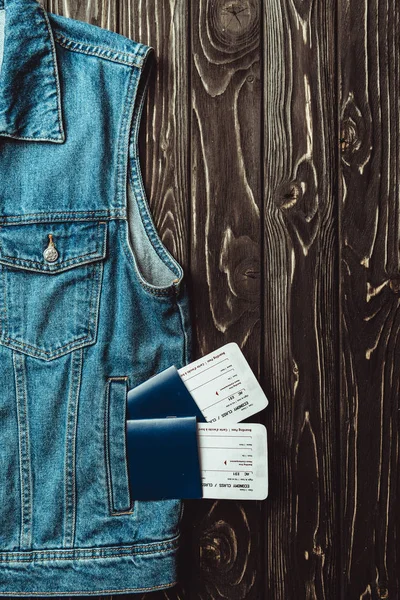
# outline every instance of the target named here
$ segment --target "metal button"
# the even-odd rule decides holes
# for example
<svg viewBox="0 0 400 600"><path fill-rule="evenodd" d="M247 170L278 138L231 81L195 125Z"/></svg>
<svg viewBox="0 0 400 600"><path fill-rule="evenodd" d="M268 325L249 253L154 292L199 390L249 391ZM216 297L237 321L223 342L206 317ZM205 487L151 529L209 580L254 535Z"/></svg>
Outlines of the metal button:
<svg viewBox="0 0 400 600"><path fill-rule="evenodd" d="M48 234L49 239L49 243L47 247L44 251L43 253L44 259L48 262L54 262L58 259L59 254L57 250L53 241L53 236L52 234Z"/></svg>

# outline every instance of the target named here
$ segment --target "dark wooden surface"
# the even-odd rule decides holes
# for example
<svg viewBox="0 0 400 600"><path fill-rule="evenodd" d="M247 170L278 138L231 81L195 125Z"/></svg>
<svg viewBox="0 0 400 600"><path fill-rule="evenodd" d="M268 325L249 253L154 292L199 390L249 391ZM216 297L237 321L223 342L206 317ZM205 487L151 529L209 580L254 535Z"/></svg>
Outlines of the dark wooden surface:
<svg viewBox="0 0 400 600"><path fill-rule="evenodd" d="M46 9L113 30L154 47L157 58L142 124L141 164L154 218L166 245L184 266L190 283L196 355L204 354L229 341L238 342L269 397L270 406L259 418L268 426L269 441L270 495L266 502L186 502L179 586L167 592L146 595L147 599L252 600L399 600L399 586L399 400L400 353L399 188L400 1L390 0L46 0Z"/></svg>

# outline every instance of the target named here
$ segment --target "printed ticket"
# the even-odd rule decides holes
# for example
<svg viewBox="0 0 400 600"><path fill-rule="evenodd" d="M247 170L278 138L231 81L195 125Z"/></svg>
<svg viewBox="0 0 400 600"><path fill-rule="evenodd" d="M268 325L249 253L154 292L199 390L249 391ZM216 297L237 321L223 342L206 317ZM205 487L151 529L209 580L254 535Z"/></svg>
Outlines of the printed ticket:
<svg viewBox="0 0 400 600"><path fill-rule="evenodd" d="M179 375L203 414L205 419L209 423L238 423L264 409L268 404L268 400L239 347L236 343L230 343L178 370Z"/></svg>
<svg viewBox="0 0 400 600"><path fill-rule="evenodd" d="M267 441L266 427L261 424L248 424L226 427L197 423L197 432L203 494L203 498L217 499L264 500L268 494Z"/></svg>

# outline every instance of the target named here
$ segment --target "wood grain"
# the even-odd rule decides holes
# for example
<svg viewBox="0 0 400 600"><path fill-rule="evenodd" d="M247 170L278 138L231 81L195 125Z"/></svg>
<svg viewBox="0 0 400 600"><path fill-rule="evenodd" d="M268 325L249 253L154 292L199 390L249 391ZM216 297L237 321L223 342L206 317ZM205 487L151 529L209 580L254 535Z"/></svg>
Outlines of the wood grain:
<svg viewBox="0 0 400 600"><path fill-rule="evenodd" d="M192 220L191 269L193 281L194 315L198 352L202 354L232 339L245 348L253 366L258 373L260 281L260 183L259 179L260 139L260 101L261 91L259 71L260 34L259 29L260 12L258 3L245 0L240 2L203 0L192 4L192 137Z"/></svg>
<svg viewBox="0 0 400 600"><path fill-rule="evenodd" d="M192 108L191 133L192 214L191 233L191 275L196 354L202 355L230 341L236 341L241 347L257 375L260 370L260 274L261 244L260 202L261 100L260 62L260 4L251 0L201 0L191 4L191 104ZM217 502L209 506L203 501L195 511L194 520L201 525L197 542L200 553L188 597L207 599L260 599L262 594L262 571L260 567L262 544L260 536L260 506L251 502L236 505L231 502Z"/></svg>
<svg viewBox="0 0 400 600"><path fill-rule="evenodd" d="M336 429L338 424L338 362L337 213L335 209L337 148L335 102L335 3L292 2L285 0L271 0L265 3L264 25L265 29L264 112L265 134L264 170L265 176L265 305L265 378L272 402L267 412L267 421L270 438L270 470L271 492L267 505L267 572L265 597L282 600L319 599L340 599L339 538L339 509L336 494L338 482Z"/></svg>
<svg viewBox="0 0 400 600"><path fill-rule="evenodd" d="M399 104L399 61L400 5L389 0L344 1L340 15L341 75L342 184L341 210L342 299L343 307L342 330L342 419L343 548L344 590L345 598L374 598L395 599L399 597L399 433L399 330L400 324L399 301Z"/></svg>
<svg viewBox="0 0 400 600"><path fill-rule="evenodd" d="M117 31L117 27L119 0L44 0L40 3L50 12L90 23L113 31Z"/></svg>

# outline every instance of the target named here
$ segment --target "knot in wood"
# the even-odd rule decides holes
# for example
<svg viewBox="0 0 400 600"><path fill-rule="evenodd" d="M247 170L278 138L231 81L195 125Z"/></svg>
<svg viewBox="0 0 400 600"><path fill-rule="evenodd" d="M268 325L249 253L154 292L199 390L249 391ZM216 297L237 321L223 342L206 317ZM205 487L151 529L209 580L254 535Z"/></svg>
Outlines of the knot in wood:
<svg viewBox="0 0 400 600"><path fill-rule="evenodd" d="M260 268L256 258L248 257L241 261L235 268L233 276L232 291L239 297L248 300L254 300L255 296L259 294L259 290Z"/></svg>
<svg viewBox="0 0 400 600"><path fill-rule="evenodd" d="M387 587L383 586L379 586L377 589L378 597L383 600L389 600L389 592Z"/></svg>
<svg viewBox="0 0 400 600"><path fill-rule="evenodd" d="M231 503L229 514L229 522L226 521L226 502L215 501L203 520L199 523L197 528L199 532L198 538L199 554L200 587L197 597L208 598L210 594L210 585L215 591L215 597L222 598L231 598L229 591L235 589L235 598L245 598L255 579L255 572L253 564L249 564L249 553L252 548L249 524L249 517L244 507L238 503Z"/></svg>
<svg viewBox="0 0 400 600"><path fill-rule="evenodd" d="M360 169L361 174L371 158L372 143L371 120L367 110L364 117L363 110L356 104L353 92L349 92L348 96L343 106L341 122L340 147L342 158L342 162L349 166Z"/></svg>
<svg viewBox="0 0 400 600"><path fill-rule="evenodd" d="M348 118L343 121L342 126L340 142L341 148L342 153L346 153L353 152L359 148L360 142L355 123L351 118Z"/></svg>
<svg viewBox="0 0 400 600"><path fill-rule="evenodd" d="M235 35L246 30L251 20L251 12L249 2L245 0L239 0L233 1L229 0L222 3L219 8L220 10L220 22L223 30Z"/></svg>
<svg viewBox="0 0 400 600"><path fill-rule="evenodd" d="M393 293L398 294L400 293L400 277L396 277L389 280L389 286Z"/></svg>
<svg viewBox="0 0 400 600"><path fill-rule="evenodd" d="M313 554L319 556L323 556L324 554L324 553L321 546L319 545L315 545L313 549Z"/></svg>
<svg viewBox="0 0 400 600"><path fill-rule="evenodd" d="M287 210L291 208L297 204L299 200L302 196L302 189L298 181L293 181L291 182L287 182L281 185L277 191L276 199L276 203L279 208Z"/></svg>
<svg viewBox="0 0 400 600"><path fill-rule="evenodd" d="M245 48L247 52L253 41L255 44L259 37L259 8L258 3L253 0L216 0L212 2L209 0L207 8L208 15L207 22L207 26L212 44L221 51L226 52L226 50L237 52Z"/></svg>
<svg viewBox="0 0 400 600"><path fill-rule="evenodd" d="M232 542L229 535L225 535L223 531L216 530L212 537L208 535L201 541L200 548L201 567L207 571L216 570L220 570L223 566L230 565L234 559L232 548Z"/></svg>
<svg viewBox="0 0 400 600"><path fill-rule="evenodd" d="M221 555L220 550L217 544L210 544L210 543L201 547L201 555L204 562L218 564L221 560Z"/></svg>

